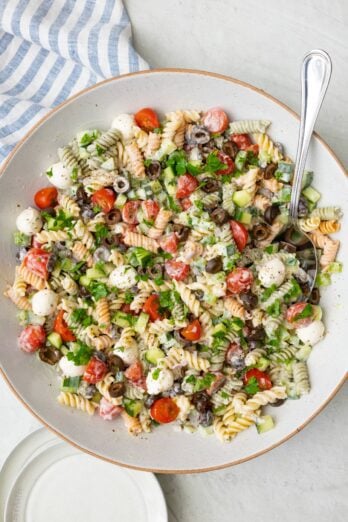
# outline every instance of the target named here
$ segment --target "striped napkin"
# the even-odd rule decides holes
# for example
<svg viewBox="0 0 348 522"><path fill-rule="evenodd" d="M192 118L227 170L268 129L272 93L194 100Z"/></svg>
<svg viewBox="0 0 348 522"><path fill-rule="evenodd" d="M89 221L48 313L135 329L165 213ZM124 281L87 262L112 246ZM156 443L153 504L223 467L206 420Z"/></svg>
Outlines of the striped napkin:
<svg viewBox="0 0 348 522"><path fill-rule="evenodd" d="M19 140L30 128L33 124L52 108L76 92L109 77L149 68L147 64L135 51L132 45L131 25L126 11L121 0L0 0L0 162L5 158Z"/></svg>

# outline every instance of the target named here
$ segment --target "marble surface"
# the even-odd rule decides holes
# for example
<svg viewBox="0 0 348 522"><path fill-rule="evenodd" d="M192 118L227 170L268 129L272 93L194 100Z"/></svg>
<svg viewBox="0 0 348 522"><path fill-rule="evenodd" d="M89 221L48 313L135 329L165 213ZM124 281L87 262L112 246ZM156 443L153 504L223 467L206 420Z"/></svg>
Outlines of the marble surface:
<svg viewBox="0 0 348 522"><path fill-rule="evenodd" d="M346 66L348 3L341 0L273 0L258 1L218 0L125 0L134 27L135 43L138 50L153 67L180 67L204 69L230 75L260 87L295 109L299 109L299 69L302 56L311 48L323 48L331 54L334 67L333 77L318 124L317 129L343 162L348 163L348 150L345 146L347 126L346 86L348 78ZM171 475L158 477L166 496L170 522L220 522L233 518L242 522L256 519L261 522L340 522L347 519L347 438L344 423L348 416L348 388L346 384L324 411L303 431L283 445L257 459L229 469L198 475ZM11 450L22 438L41 426L17 400L0 377L0 467Z"/></svg>

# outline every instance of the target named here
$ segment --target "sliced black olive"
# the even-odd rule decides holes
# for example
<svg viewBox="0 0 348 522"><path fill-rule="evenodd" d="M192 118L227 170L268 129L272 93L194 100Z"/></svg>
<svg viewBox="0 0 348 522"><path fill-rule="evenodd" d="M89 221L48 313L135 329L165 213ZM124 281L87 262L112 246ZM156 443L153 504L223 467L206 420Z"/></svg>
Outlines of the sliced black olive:
<svg viewBox="0 0 348 522"><path fill-rule="evenodd" d="M122 359L118 356L114 354L110 354L107 359L107 363L109 368L112 373L117 373L115 372L120 371L124 370L125 366L125 365Z"/></svg>
<svg viewBox="0 0 348 522"><path fill-rule="evenodd" d="M218 256L208 261L205 268L206 272L214 274L220 272L223 268L223 261L221 256Z"/></svg>
<svg viewBox="0 0 348 522"><path fill-rule="evenodd" d="M115 247L120 245L121 235L117 234L113 234L103 238L102 242L102 246L103 246L107 248Z"/></svg>
<svg viewBox="0 0 348 522"><path fill-rule="evenodd" d="M265 338L265 331L262 325L255 327L247 327L247 333L246 337L247 341L263 341Z"/></svg>
<svg viewBox="0 0 348 522"><path fill-rule="evenodd" d="M214 210L210 215L211 218L216 224L221 225L229 221L230 219L230 217L227 211L221 208L218 208Z"/></svg>
<svg viewBox="0 0 348 522"><path fill-rule="evenodd" d="M18 262L22 262L24 259L28 251L28 248L24 247L20 247L16 254L16 259Z"/></svg>
<svg viewBox="0 0 348 522"><path fill-rule="evenodd" d="M293 227L289 227L285 232L284 237L285 241L297 247L302 247L308 243L309 243L309 241L306 235Z"/></svg>
<svg viewBox="0 0 348 522"><path fill-rule="evenodd" d="M103 362L105 362L107 361L107 357L105 353L103 351L97 350L95 351L94 351L93 355Z"/></svg>
<svg viewBox="0 0 348 522"><path fill-rule="evenodd" d="M95 251L93 255L93 258L95 262L102 261L107 262L110 256L110 250L104 246L99 246Z"/></svg>
<svg viewBox="0 0 348 522"><path fill-rule="evenodd" d="M211 410L208 410L208 411L200 413L199 418L199 424L203 426L204 427L208 427L212 425L214 420L214 415Z"/></svg>
<svg viewBox="0 0 348 522"><path fill-rule="evenodd" d="M159 397L156 395L149 395L144 401L144 403L145 407L149 409L153 404Z"/></svg>
<svg viewBox="0 0 348 522"><path fill-rule="evenodd" d="M258 297L254 294L250 292L244 292L246 293L241 293L239 296L242 301L244 307L248 310L250 310L256 308L258 304Z"/></svg>
<svg viewBox="0 0 348 522"><path fill-rule="evenodd" d="M224 153L225 153L233 159L235 159L236 156L238 152L238 147L234 142L230 141L227 141L223 144L222 149Z"/></svg>
<svg viewBox="0 0 348 522"><path fill-rule="evenodd" d="M270 205L265 211L264 216L265 221L270 225L272 225L276 217L280 214L280 210L278 205L274 204Z"/></svg>
<svg viewBox="0 0 348 522"><path fill-rule="evenodd" d="M190 233L190 228L180 224L174 224L173 226L173 230L180 242L181 241L185 241L188 237Z"/></svg>
<svg viewBox="0 0 348 522"><path fill-rule="evenodd" d="M303 217L307 216L308 212L308 205L307 201L304 197L300 197L298 208L298 215L299 217Z"/></svg>
<svg viewBox="0 0 348 522"><path fill-rule="evenodd" d="M118 223L122 220L122 216L120 210L116 209L112 209L111 211L106 214L105 220L107 225L112 225Z"/></svg>
<svg viewBox="0 0 348 522"><path fill-rule="evenodd" d="M314 287L308 299L309 304L318 305L320 301L320 292L318 288L316 287Z"/></svg>
<svg viewBox="0 0 348 522"><path fill-rule="evenodd" d="M113 186L114 189L116 193L124 193L128 191L130 187L130 183L129 183L128 179L123 176L117 176L114 181Z"/></svg>
<svg viewBox="0 0 348 522"><path fill-rule="evenodd" d="M253 238L258 241L261 241L267 238L270 234L270 229L268 225L264 224L257 224L259 225L255 225L252 231Z"/></svg>
<svg viewBox="0 0 348 522"><path fill-rule="evenodd" d="M199 125L194 125L190 130L189 141L194 144L200 145L204 145L208 143L210 140L210 134L208 130L204 127Z"/></svg>
<svg viewBox="0 0 348 522"><path fill-rule="evenodd" d="M158 278L163 276L163 265L159 264L161 263L157 263L152 266L153 267L148 267L146 271L147 271L147 275L148 274L153 278Z"/></svg>
<svg viewBox="0 0 348 522"><path fill-rule="evenodd" d="M236 343L232 343L226 353L225 359L227 364L228 364L233 368L240 371L241 370L245 367L244 354L244 353L241 347Z"/></svg>
<svg viewBox="0 0 348 522"><path fill-rule="evenodd" d="M171 389L167 391L162 393L162 396L169 397L174 397L178 395L183 393L181 386L179 382L175 382Z"/></svg>
<svg viewBox="0 0 348 522"><path fill-rule="evenodd" d="M284 241L280 241L279 244L279 248L284 251L288 253L296 253L296 246L293 245Z"/></svg>
<svg viewBox="0 0 348 522"><path fill-rule="evenodd" d="M286 399L278 399L274 402L270 403L269 402L270 406L277 407L281 406L283 403L284 405L284 403Z"/></svg>
<svg viewBox="0 0 348 522"><path fill-rule="evenodd" d="M84 205L81 210L82 210L81 214L82 220L83 218L84 223L88 223L94 216L95 215L93 209L88 205Z"/></svg>
<svg viewBox="0 0 348 522"><path fill-rule="evenodd" d="M153 180L158 179L161 173L162 169L161 165L159 161L152 161L149 166L146 167L146 173L149 179Z"/></svg>
<svg viewBox="0 0 348 522"><path fill-rule="evenodd" d="M83 186L78 187L78 188L76 192L76 199L82 203L85 203L89 201L89 198Z"/></svg>
<svg viewBox="0 0 348 522"><path fill-rule="evenodd" d="M210 193L215 192L219 190L221 185L219 181L216 179L209 177L204 177L201 182L202 186L202 190L207 193Z"/></svg>
<svg viewBox="0 0 348 522"><path fill-rule="evenodd" d="M212 406L210 398L205 392L198 392L193 395L191 400L197 411L201 413L204 413L211 409Z"/></svg>
<svg viewBox="0 0 348 522"><path fill-rule="evenodd" d="M125 383L123 382L112 382L109 387L108 390L109 393L112 398L120 397L120 396L124 394L125 390Z"/></svg>
<svg viewBox="0 0 348 522"><path fill-rule="evenodd" d="M62 355L60 351L51 347L45 347L47 346L40 348L39 353L39 358L44 362L48 364L53 365L57 363L60 359Z"/></svg>
<svg viewBox="0 0 348 522"><path fill-rule="evenodd" d="M257 348L261 348L262 346L261 342L259 341L252 340L248 340L248 348L250 351L255 349Z"/></svg>
<svg viewBox="0 0 348 522"><path fill-rule="evenodd" d="M277 169L277 164L273 163L268 164L263 170L263 175L264 179L271 179L274 175L274 174Z"/></svg>

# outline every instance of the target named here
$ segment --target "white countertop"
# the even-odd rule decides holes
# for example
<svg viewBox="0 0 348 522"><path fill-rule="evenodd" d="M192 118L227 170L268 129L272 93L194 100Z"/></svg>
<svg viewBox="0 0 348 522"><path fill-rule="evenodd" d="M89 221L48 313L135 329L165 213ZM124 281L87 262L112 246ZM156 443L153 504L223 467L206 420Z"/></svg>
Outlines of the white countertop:
<svg viewBox="0 0 348 522"><path fill-rule="evenodd" d="M345 146L347 113L345 96L348 77L346 66L348 4L339 0L268 0L262 2L254 0L166 0L125 0L133 25L137 50L154 67L182 67L203 69L230 75L255 85L270 93L297 111L299 106L299 69L302 56L311 48L323 48L329 52L333 60L333 77L317 127L322 136L332 147L343 162L348 163L348 150ZM346 429L348 389L347 384L319 416L303 431L283 445L257 459L226 470L197 475L180 475L158 476L168 503L170 522L221 522L227 520L270 522L340 522L347 519L347 444ZM41 426L17 400L0 377L0 467L8 454L21 438Z"/></svg>

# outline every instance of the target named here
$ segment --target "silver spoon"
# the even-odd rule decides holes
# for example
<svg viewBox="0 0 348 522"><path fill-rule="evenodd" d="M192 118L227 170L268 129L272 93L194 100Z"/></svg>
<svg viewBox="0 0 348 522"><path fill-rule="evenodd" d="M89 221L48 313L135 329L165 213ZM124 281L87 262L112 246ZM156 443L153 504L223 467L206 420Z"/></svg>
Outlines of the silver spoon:
<svg viewBox="0 0 348 522"><path fill-rule="evenodd" d="M289 211L290 215L290 223L285 232L289 238L292 234L296 240L296 244L308 245L310 247L305 249L305 255L302 262L307 274L308 293L306 299L310 294L314 286L318 268L318 260L315 247L308 235L303 232L299 227L298 220L298 211L299 203L302 187L302 181L309 147L315 123L330 81L332 66L331 60L329 56L325 51L319 50L313 50L306 55L303 61L301 72L301 82L302 92L300 125L295 167ZM284 231L280 234L284 237Z"/></svg>

